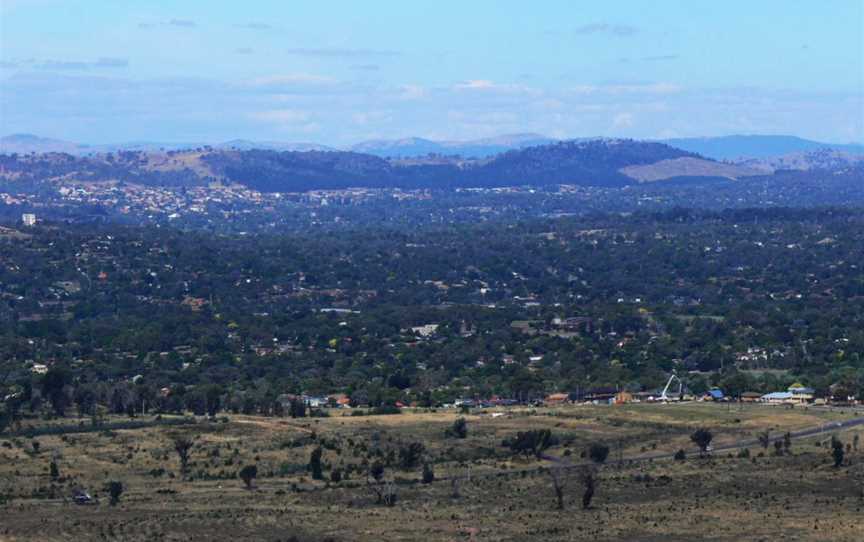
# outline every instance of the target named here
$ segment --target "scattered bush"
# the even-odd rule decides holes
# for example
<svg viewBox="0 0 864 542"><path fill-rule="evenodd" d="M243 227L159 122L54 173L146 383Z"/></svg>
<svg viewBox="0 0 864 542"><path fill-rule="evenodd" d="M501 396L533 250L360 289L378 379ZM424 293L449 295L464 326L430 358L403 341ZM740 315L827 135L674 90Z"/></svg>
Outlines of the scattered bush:
<svg viewBox="0 0 864 542"><path fill-rule="evenodd" d="M706 428L701 427L692 434L690 438L700 449L700 455L704 456L707 452L713 439L711 431Z"/></svg>
<svg viewBox="0 0 864 542"><path fill-rule="evenodd" d="M416 466L420 461L425 452L425 448L423 444L419 442L413 442L407 445L400 446L398 454L400 466L404 469L410 469Z"/></svg>
<svg viewBox="0 0 864 542"><path fill-rule="evenodd" d="M401 409L393 405L381 405L371 409L370 414L373 415L390 415L401 414Z"/></svg>
<svg viewBox="0 0 864 542"><path fill-rule="evenodd" d="M451 427L446 430L445 435L448 437L454 438L463 439L467 437L467 423L465 418L461 417L454 421Z"/></svg>
<svg viewBox="0 0 864 542"><path fill-rule="evenodd" d="M119 503L120 498L124 491L124 485L119 481L111 481L106 484L106 491L108 491L110 498L109 502L112 507Z"/></svg>
<svg viewBox="0 0 864 542"><path fill-rule="evenodd" d="M518 432L514 438L502 440L502 445L508 447L515 453L524 455L528 457L532 455L539 458L543 452L550 447L558 443L557 437L551 433L550 429L542 429L523 432Z"/></svg>
<svg viewBox="0 0 864 542"><path fill-rule="evenodd" d="M322 480L323 476L321 459L323 452L322 448L319 446L314 449L311 454L309 463L308 468L311 473L312 478L316 480Z"/></svg>
<svg viewBox="0 0 864 542"><path fill-rule="evenodd" d="M841 466L843 462L845 454L844 449L843 443L836 436L832 436L831 445L831 452L834 462L834 467L837 468Z"/></svg>
<svg viewBox="0 0 864 542"><path fill-rule="evenodd" d="M252 489L252 484L258 473L257 465L246 465L239 471L238 475L243 481L247 489Z"/></svg>
<svg viewBox="0 0 864 542"><path fill-rule="evenodd" d="M597 442L591 444L588 450L588 455L592 461L596 463L601 464L605 462L609 454L609 448L607 445Z"/></svg>
<svg viewBox="0 0 864 542"><path fill-rule="evenodd" d="M422 483L427 484L431 483L435 480L435 476L433 468L431 464L426 463L423 465L422 478Z"/></svg>

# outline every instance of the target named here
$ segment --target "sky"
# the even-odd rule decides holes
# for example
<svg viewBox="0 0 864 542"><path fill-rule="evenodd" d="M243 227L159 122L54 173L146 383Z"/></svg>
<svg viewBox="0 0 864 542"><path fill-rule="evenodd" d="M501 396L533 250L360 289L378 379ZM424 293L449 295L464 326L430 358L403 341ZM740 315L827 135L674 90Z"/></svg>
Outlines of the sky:
<svg viewBox="0 0 864 542"><path fill-rule="evenodd" d="M570 0L365 0L361 1L293 0L0 0L0 134L25 133L92 144L140 141L215 143L234 139L319 143L342 146L365 140L411 137L460 140L533 132L556 138L593 137L665 138L741 134L790 134L828 142L864 142L864 0L628 1L579 2Z"/></svg>

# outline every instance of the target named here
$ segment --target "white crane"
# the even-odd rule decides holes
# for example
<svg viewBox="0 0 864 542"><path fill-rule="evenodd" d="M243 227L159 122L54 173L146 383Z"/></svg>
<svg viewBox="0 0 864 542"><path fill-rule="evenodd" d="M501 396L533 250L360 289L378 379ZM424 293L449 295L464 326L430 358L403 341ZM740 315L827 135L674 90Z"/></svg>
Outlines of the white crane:
<svg viewBox="0 0 864 542"><path fill-rule="evenodd" d="M665 402L670 400L667 394L669 389L672 384L673 380L678 380L678 391L677 395L680 399L683 391L683 383L677 375L673 373L670 377L666 385L663 390L659 399Z"/></svg>

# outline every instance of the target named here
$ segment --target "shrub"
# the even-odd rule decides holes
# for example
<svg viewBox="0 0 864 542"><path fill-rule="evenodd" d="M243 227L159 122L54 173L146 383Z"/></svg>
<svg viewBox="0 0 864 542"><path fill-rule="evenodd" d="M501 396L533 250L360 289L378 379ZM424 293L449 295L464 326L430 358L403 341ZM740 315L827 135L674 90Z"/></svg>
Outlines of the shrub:
<svg viewBox="0 0 864 542"><path fill-rule="evenodd" d="M605 462L609 454L609 447L599 442L596 442L591 444L588 450L588 455L591 459L595 463L601 464Z"/></svg>
<svg viewBox="0 0 864 542"><path fill-rule="evenodd" d="M375 461L369 468L369 474L374 480L379 482L383 479L384 473L384 468L383 464L379 461Z"/></svg>
<svg viewBox="0 0 864 542"><path fill-rule="evenodd" d="M706 428L701 427L692 434L690 438L700 449L700 454L704 456L708 449L713 438L711 431Z"/></svg>
<svg viewBox="0 0 864 542"><path fill-rule="evenodd" d="M679 449L674 455L674 460L681 461L685 460L686 458L686 454L684 450L683 449Z"/></svg>
<svg viewBox="0 0 864 542"><path fill-rule="evenodd" d="M401 410L394 405L382 405L373 408L370 412L371 415L388 415L401 414Z"/></svg>
<svg viewBox="0 0 864 542"><path fill-rule="evenodd" d="M110 505L114 506L119 503L120 498L124 491L124 487L121 481L111 481L106 484L106 490L108 491L110 498Z"/></svg>
<svg viewBox="0 0 864 542"><path fill-rule="evenodd" d="M290 401L289 413L290 417L295 418L302 417L306 417L306 406L303 400L295 399Z"/></svg>
<svg viewBox="0 0 864 542"><path fill-rule="evenodd" d="M425 451L425 448L423 444L419 442L412 442L406 446L404 445L399 448L399 458L400 466L405 469L409 469L415 467L420 461Z"/></svg>
<svg viewBox="0 0 864 542"><path fill-rule="evenodd" d="M779 440L775 440L777 441L774 441L774 455L778 456L782 456L783 454L783 441Z"/></svg>
<svg viewBox="0 0 864 542"><path fill-rule="evenodd" d="M832 436L831 447L832 448L831 452L834 462L834 467L837 468L841 466L843 462L845 453L843 443L836 436Z"/></svg>
<svg viewBox="0 0 864 542"><path fill-rule="evenodd" d="M431 483L435 480L435 476L433 468L431 464L426 463L423 465L422 478L422 483L427 484Z"/></svg>
<svg viewBox="0 0 864 542"><path fill-rule="evenodd" d="M257 477L258 470L256 465L246 465L239 471L238 475L243 481L247 489L251 489L253 480Z"/></svg>
<svg viewBox="0 0 864 542"><path fill-rule="evenodd" d="M518 432L514 439L504 440L502 444L508 447L515 453L521 453L527 457L533 455L539 458L543 452L550 447L558 443L557 437L553 435L549 429L542 429L523 432Z"/></svg>
<svg viewBox="0 0 864 542"><path fill-rule="evenodd" d="M446 436L454 438L463 439L467 437L467 423L464 417L460 417L454 421L451 427L449 427L445 433Z"/></svg>
<svg viewBox="0 0 864 542"><path fill-rule="evenodd" d="M322 448L319 446L314 449L311 454L309 463L308 468L311 472L312 478L316 480L322 480L323 478L321 459L323 452Z"/></svg>

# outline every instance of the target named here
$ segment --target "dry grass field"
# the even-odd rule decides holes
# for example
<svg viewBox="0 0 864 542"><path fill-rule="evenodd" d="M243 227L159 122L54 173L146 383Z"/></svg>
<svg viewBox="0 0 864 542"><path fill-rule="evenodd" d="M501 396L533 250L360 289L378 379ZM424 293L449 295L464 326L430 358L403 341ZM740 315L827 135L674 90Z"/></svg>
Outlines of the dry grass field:
<svg viewBox="0 0 864 542"><path fill-rule="evenodd" d="M776 457L773 447L748 446L750 457L739 457L739 450L716 452L709 458L700 459L688 437L697 426L711 429L716 447L748 440L768 428L773 435L853 418L853 412L704 404L593 406L475 411L466 415L468 434L463 440L445 434L460 414L454 411L414 412L383 416L351 416L336 410L327 418L269 418L234 416L187 425L70 433L32 438L0 436L0 540L442 540L510 541L549 540L864 540L864 444L846 454L843 466L834 468L825 434L793 440L789 453ZM550 429L560 442L545 453L574 465L588 461L580 457L591 442L604 442L611 450L605 465L596 467L599 483L590 509L582 510L581 468L561 469L555 461L513 455L501 441L529 429ZM377 460L385 464L384 481L392 481L398 499L392 506L377 503L367 481L368 464ZM194 439L186 475L182 474L173 441L178 437ZM424 444L423 458L405 469L400 451L415 441ZM321 446L324 480L313 480L307 467L313 450ZM125 488L117 506L110 506L105 483L120 480ZM100 499L97 505L75 505L70 496L80 487ZM685 448L687 459L626 460ZM244 465L257 465L258 474L249 490L236 475ZM565 508L557 510L550 469L562 479ZM432 465L437 481L421 484L422 461ZM837 433L850 446L864 425ZM52 479L49 466L54 459L60 475ZM340 481L330 480L335 469L343 475Z"/></svg>

